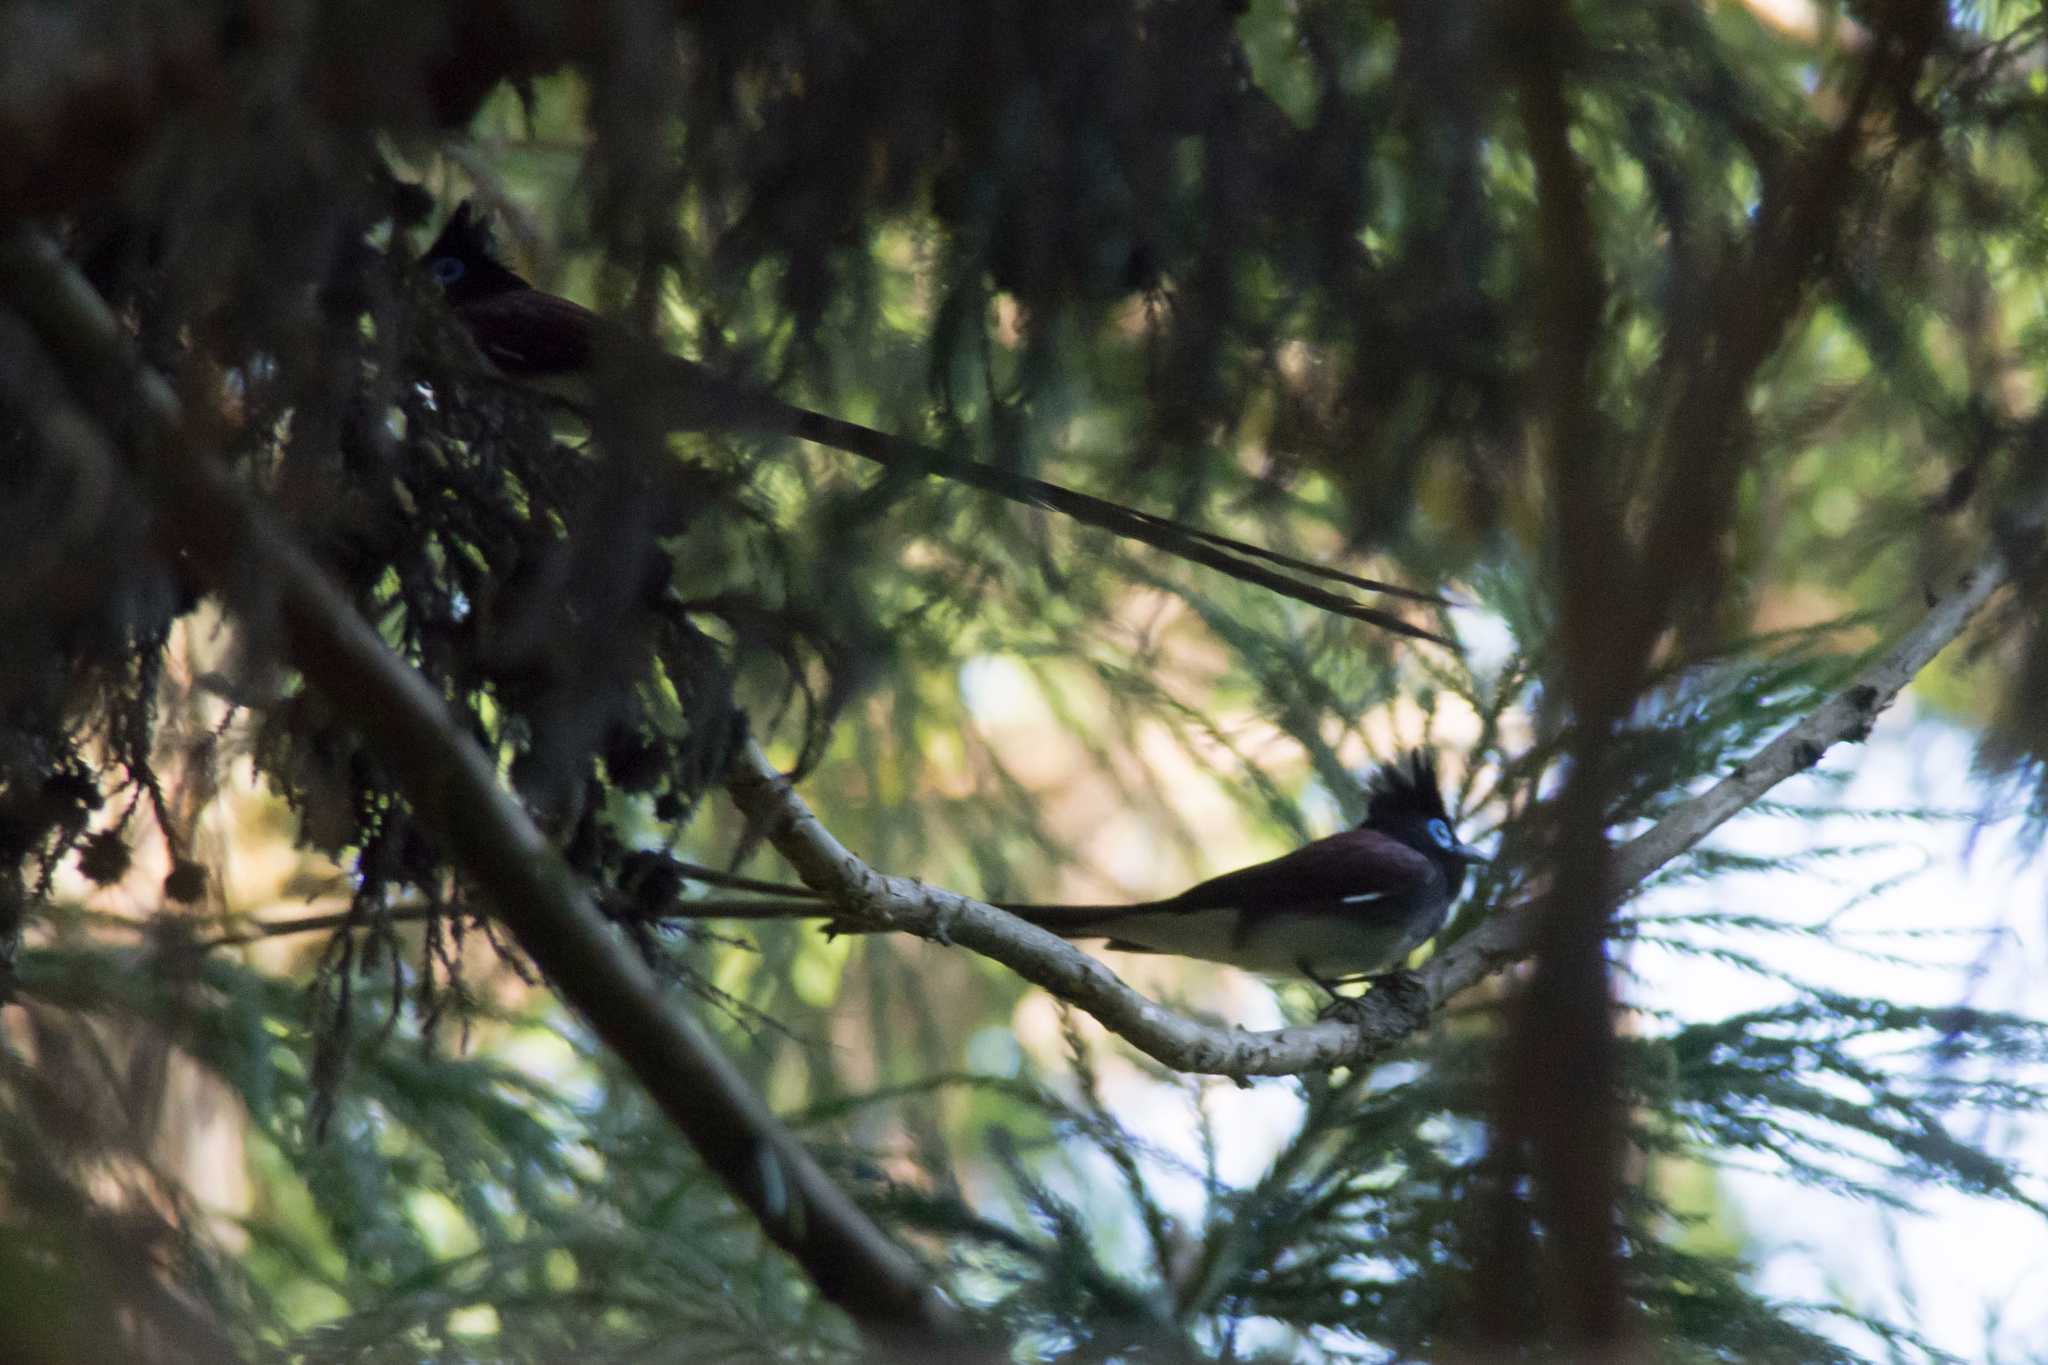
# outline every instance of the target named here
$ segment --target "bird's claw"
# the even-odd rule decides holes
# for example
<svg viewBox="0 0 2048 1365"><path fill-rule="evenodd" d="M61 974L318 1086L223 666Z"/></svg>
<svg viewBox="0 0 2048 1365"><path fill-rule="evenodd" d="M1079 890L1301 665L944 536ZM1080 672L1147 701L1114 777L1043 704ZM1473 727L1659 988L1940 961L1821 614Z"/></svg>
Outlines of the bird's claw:
<svg viewBox="0 0 2048 1365"><path fill-rule="evenodd" d="M1333 992L1329 1001L1317 1014L1318 1022L1334 1019L1347 1024L1355 1026L1363 1024L1367 997L1339 995Z"/></svg>
<svg viewBox="0 0 2048 1365"><path fill-rule="evenodd" d="M1412 970L1401 968L1371 978L1372 994L1377 996L1384 992L1388 1003L1418 1027L1428 1018L1431 1006L1429 989L1422 977Z"/></svg>
<svg viewBox="0 0 2048 1365"><path fill-rule="evenodd" d="M1405 968L1397 969L1363 978L1371 989L1368 994L1355 996L1339 995L1329 984L1324 985L1333 998L1318 1015L1319 1020L1337 1018L1354 1025L1363 1023L1369 1002L1378 998L1384 992L1395 1006L1407 1012L1421 1012L1427 1006L1427 988L1418 974Z"/></svg>
<svg viewBox="0 0 2048 1365"><path fill-rule="evenodd" d="M1368 979L1375 990L1383 990L1395 995L1426 998L1427 989L1419 974L1407 968L1398 968L1378 975Z"/></svg>

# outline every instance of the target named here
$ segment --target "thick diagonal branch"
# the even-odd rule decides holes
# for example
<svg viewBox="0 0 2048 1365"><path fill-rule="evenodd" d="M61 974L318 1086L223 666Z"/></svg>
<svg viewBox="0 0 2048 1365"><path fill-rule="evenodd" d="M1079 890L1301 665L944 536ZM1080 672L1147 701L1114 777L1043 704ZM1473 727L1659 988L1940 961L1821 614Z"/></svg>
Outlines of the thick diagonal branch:
<svg viewBox="0 0 2048 1365"><path fill-rule="evenodd" d="M190 567L231 600L257 603L283 624L289 659L372 744L413 807L565 1001L580 1012L774 1241L794 1257L824 1295L894 1351L915 1347L940 1358L963 1340L959 1320L923 1270L853 1203L764 1104L722 1052L603 919L583 886L497 779L491 760L465 733L434 689L390 650L331 582L243 491L188 444L178 400L160 378L134 361L115 317L48 239L25 228L0 237L0 295L26 318L87 392L127 392L154 449L130 462L158 504L165 533ZM96 425L74 409L43 425L47 438L96 444L96 458L114 459Z"/></svg>

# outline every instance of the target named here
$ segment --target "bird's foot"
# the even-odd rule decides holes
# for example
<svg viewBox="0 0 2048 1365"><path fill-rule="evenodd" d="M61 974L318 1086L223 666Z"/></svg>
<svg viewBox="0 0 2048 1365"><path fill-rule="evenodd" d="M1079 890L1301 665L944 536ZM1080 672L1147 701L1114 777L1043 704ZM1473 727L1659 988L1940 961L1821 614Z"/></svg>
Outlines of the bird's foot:
<svg viewBox="0 0 2048 1365"><path fill-rule="evenodd" d="M1396 997L1398 1004L1422 1006L1427 1004L1427 989L1419 974L1406 968L1398 968L1367 978L1375 991L1384 991Z"/></svg>
<svg viewBox="0 0 2048 1365"><path fill-rule="evenodd" d="M1408 1029L1420 1029L1428 1023L1432 1008L1431 992L1423 978L1415 972L1402 968L1372 978L1372 998L1384 997L1385 1003L1393 1009Z"/></svg>
<svg viewBox="0 0 2048 1365"><path fill-rule="evenodd" d="M1367 997L1339 995L1332 991L1330 999L1317 1014L1318 1022L1334 1019L1352 1026L1361 1025L1364 1021Z"/></svg>
<svg viewBox="0 0 2048 1365"><path fill-rule="evenodd" d="M1420 1014L1427 1009L1427 989L1418 974L1404 967L1390 971L1357 978L1347 978L1342 982L1317 981L1331 996L1331 1000L1318 1015L1318 1019L1338 1018L1353 1025L1364 1023L1367 1002L1377 999L1384 993L1392 1004L1405 1012ZM1372 988L1368 994L1355 996L1339 995L1335 989L1336 984L1346 984L1361 979Z"/></svg>
<svg viewBox="0 0 2048 1365"><path fill-rule="evenodd" d="M1334 1017L1341 1017L1352 1023L1360 1022L1358 1012L1362 1006L1359 997L1349 997L1339 994L1338 987L1347 982L1348 978L1329 978L1318 973L1304 960L1297 963L1297 969L1304 977L1330 997L1329 1001L1317 1014L1318 1021Z"/></svg>

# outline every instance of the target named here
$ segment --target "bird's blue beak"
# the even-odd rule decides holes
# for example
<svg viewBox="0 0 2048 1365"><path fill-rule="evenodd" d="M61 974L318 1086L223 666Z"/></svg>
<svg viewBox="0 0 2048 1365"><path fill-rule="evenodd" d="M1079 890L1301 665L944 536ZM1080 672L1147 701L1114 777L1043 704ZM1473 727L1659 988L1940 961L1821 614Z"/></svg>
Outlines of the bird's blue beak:
<svg viewBox="0 0 2048 1365"><path fill-rule="evenodd" d="M1458 840L1445 850L1451 856L1470 863L1491 863L1492 857L1467 843Z"/></svg>

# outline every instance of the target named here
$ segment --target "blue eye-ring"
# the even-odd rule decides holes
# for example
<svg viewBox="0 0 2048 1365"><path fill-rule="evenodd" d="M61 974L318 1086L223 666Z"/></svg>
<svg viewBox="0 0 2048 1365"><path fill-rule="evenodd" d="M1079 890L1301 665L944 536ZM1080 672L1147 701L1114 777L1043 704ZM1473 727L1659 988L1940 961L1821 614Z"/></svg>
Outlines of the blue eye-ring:
<svg viewBox="0 0 2048 1365"><path fill-rule="evenodd" d="M1426 831L1439 847L1448 850L1453 847L1455 840L1453 833L1447 822L1441 818L1436 818L1429 821L1426 827Z"/></svg>
<svg viewBox="0 0 2048 1365"><path fill-rule="evenodd" d="M465 271L464 263L460 259L452 257L441 257L431 262L430 271L433 280L444 287L451 285L461 279Z"/></svg>

